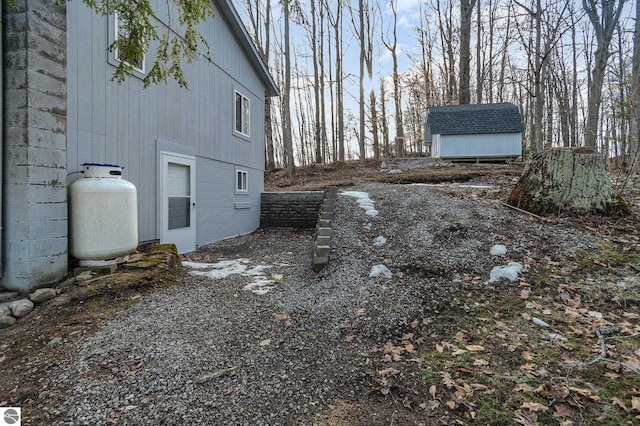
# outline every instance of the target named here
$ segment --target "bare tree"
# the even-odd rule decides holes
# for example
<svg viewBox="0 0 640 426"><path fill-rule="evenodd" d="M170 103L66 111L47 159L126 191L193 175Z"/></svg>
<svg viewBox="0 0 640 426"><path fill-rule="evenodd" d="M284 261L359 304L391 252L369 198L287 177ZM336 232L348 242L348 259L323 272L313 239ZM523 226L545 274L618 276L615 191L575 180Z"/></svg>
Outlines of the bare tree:
<svg viewBox="0 0 640 426"><path fill-rule="evenodd" d="M390 3L393 15L393 21L392 32L393 36L392 41L387 41L384 36L381 39L384 45L391 54L393 63L393 83L394 95L395 117L396 134L395 141L395 149L397 157L403 157L405 154L405 140L402 111L402 91L399 70L398 72L397 37L397 0L392 0Z"/></svg>
<svg viewBox="0 0 640 426"><path fill-rule="evenodd" d="M568 2L564 1L545 4L543 8L542 0L535 0L535 9L527 6L517 0L512 1L526 11L531 18L534 32L533 38L530 43L523 43L529 54L529 69L532 75L533 90L531 94L533 102L533 122L531 128L531 142L530 146L533 152L538 152L544 149L543 117L547 101L546 97L547 93L546 82L548 74L550 55L561 34L563 26L563 18L568 6ZM521 40L526 39L521 34Z"/></svg>
<svg viewBox="0 0 640 426"><path fill-rule="evenodd" d="M270 56L271 16L271 0L266 0L263 8L261 5L261 0L247 0L246 5L254 41L265 64L269 65ZM271 98L267 96L264 101L265 141L265 167L267 170L274 169L276 166L272 120L271 111L272 107Z"/></svg>
<svg viewBox="0 0 640 426"><path fill-rule="evenodd" d="M460 44L459 67L460 78L459 79L459 104L470 104L470 91L469 87L470 81L470 62L471 18L476 0L460 0Z"/></svg>
<svg viewBox="0 0 640 426"><path fill-rule="evenodd" d="M380 153L379 134L378 127L377 106L377 102L375 93L373 89L370 92L370 108L371 124L372 142L373 154L376 159L380 158Z"/></svg>
<svg viewBox="0 0 640 426"><path fill-rule="evenodd" d="M631 164L635 166L636 171L640 173L640 159L639 155L640 149L640 0L636 0L636 15L633 42L632 72L631 93L631 105L630 142Z"/></svg>
<svg viewBox="0 0 640 426"><path fill-rule="evenodd" d="M383 139L383 154L385 157L389 156L391 152L390 143L387 114L386 111L386 93L385 82L382 77L380 80L380 115L381 131Z"/></svg>
<svg viewBox="0 0 640 426"><path fill-rule="evenodd" d="M583 7L594 29L597 46L595 53L593 68L591 71L591 80L589 86L589 94L587 118L585 133L585 146L597 151L597 141L599 121L599 115L602 98L602 91L606 67L610 56L610 44L624 4L624 0L600 0L600 4L598 7L598 0L583 0Z"/></svg>
<svg viewBox="0 0 640 426"><path fill-rule="evenodd" d="M336 124L337 154L337 161L345 161L345 128L344 117L343 72L342 66L343 64L343 55L342 42L343 36L342 32L343 10L343 0L337 0L337 3L334 14L327 1L326 9L328 13L328 20L333 30L335 47L335 69L336 99L335 104Z"/></svg>
<svg viewBox="0 0 640 426"><path fill-rule="evenodd" d="M294 158L292 137L291 104L291 64L290 60L291 56L290 51L290 12L291 0L280 0L283 6L284 18L284 47L285 65L284 69L285 77L285 82L283 114L283 141L287 159L288 176L291 177L295 174L295 162Z"/></svg>
<svg viewBox="0 0 640 426"><path fill-rule="evenodd" d="M446 81L446 86L445 98L448 104L452 102L457 98L457 84L455 66L455 31L453 23L453 5L452 0L449 0L447 7L443 8L441 4L441 0L436 0L436 12L438 19L438 25L442 51L442 72Z"/></svg>
<svg viewBox="0 0 640 426"><path fill-rule="evenodd" d="M313 73L314 77L314 94L315 110L314 131L313 133L315 145L315 163L323 163L320 126L320 85L318 45L316 6L316 1L310 1L311 26L312 32L310 42L312 50Z"/></svg>
<svg viewBox="0 0 640 426"><path fill-rule="evenodd" d="M364 79L365 71L366 49L366 37L364 19L365 13L364 9L365 5L363 0L359 0L358 4L359 18L359 31L360 49L359 64L360 68L359 75L359 136L360 163L364 164L366 158L365 141L365 120Z"/></svg>

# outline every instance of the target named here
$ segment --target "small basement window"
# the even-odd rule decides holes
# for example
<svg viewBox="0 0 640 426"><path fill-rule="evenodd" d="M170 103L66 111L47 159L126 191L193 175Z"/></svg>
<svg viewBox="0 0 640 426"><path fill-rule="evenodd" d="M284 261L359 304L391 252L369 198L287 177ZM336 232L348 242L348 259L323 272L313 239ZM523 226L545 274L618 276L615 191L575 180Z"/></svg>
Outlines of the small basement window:
<svg viewBox="0 0 640 426"><path fill-rule="evenodd" d="M241 193L247 193L248 191L248 172L243 170L237 170L236 173L236 192Z"/></svg>

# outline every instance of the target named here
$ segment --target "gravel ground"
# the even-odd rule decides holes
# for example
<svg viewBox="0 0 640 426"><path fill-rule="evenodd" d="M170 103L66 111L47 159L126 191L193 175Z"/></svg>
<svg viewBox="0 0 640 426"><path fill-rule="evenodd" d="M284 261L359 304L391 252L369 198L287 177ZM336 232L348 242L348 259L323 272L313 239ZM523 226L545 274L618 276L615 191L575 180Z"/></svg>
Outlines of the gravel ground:
<svg viewBox="0 0 640 426"><path fill-rule="evenodd" d="M246 258L249 266L268 265L267 275L282 275L272 291L260 297L242 288L253 279L239 274L216 280L187 273L182 284L151 295L79 343L69 344L68 356L44 382L39 399L64 398L63 405L42 404L53 424L249 424L253 425L336 424L330 414L343 404L360 403L367 408L358 421L343 419L342 424L390 424L383 403L371 396L376 380L374 350L418 320L424 328L437 319L437 309L464 283L485 286L492 267L513 260L527 265L527 260L583 248L594 241L589 235L573 229L540 223L485 198L482 189L441 186L408 185L402 186L368 183L352 189L368 192L380 215L371 219L351 197L339 196L329 265L317 275L309 269L313 235L284 230L268 230L220 242L190 255L188 261L202 262ZM392 279L368 277L373 264L385 264L394 274ZM498 242L506 245L509 251L506 259L488 255L490 247ZM388 241L376 248L371 241L381 235Z"/></svg>

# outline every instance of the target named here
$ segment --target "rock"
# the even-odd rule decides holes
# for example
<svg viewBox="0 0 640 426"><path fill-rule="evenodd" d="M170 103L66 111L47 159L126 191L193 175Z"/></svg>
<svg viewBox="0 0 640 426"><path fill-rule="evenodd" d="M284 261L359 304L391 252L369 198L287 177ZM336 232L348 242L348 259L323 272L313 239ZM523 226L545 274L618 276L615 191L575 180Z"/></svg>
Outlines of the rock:
<svg viewBox="0 0 640 426"><path fill-rule="evenodd" d="M47 346L53 346L61 343L62 341L62 337L55 337L47 343Z"/></svg>
<svg viewBox="0 0 640 426"><path fill-rule="evenodd" d="M386 266L381 264L376 264L378 265L373 265L370 272L369 277L374 278L379 277L383 277L388 279L392 278L393 274L392 273Z"/></svg>
<svg viewBox="0 0 640 426"><path fill-rule="evenodd" d="M25 316L32 311L34 307L34 303L29 300L25 299L21 299L13 302L9 304L9 308L15 317L20 318Z"/></svg>
<svg viewBox="0 0 640 426"><path fill-rule="evenodd" d="M377 236L373 241L373 246L379 247L380 246L384 245L387 241L385 237L383 236Z"/></svg>
<svg viewBox="0 0 640 426"><path fill-rule="evenodd" d="M38 289L33 292L29 297L30 300L35 303L41 303L45 301L49 300L57 296L56 290L52 288L41 288L43 289Z"/></svg>
<svg viewBox="0 0 640 426"><path fill-rule="evenodd" d="M75 278L77 282L81 282L89 280L93 278L96 274L95 272L91 271L84 271L75 277Z"/></svg>
<svg viewBox="0 0 640 426"><path fill-rule="evenodd" d="M11 315L11 311L8 306L9 305L0 305L0 317L9 316Z"/></svg>
<svg viewBox="0 0 640 426"><path fill-rule="evenodd" d="M2 329L10 327L16 324L17 321L15 317L7 315L8 316L4 316L0 317L0 329Z"/></svg>

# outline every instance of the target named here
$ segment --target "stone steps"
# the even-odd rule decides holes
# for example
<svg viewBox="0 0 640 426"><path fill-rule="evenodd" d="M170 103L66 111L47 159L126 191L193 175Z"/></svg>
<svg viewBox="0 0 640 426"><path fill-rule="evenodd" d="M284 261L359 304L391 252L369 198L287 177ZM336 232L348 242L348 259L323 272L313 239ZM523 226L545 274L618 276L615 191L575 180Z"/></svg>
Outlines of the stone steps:
<svg viewBox="0 0 640 426"><path fill-rule="evenodd" d="M331 237L333 233L332 226L338 194L338 188L334 186L326 187L322 204L318 215L318 219L316 227L315 239L313 248L312 269L315 273L321 271L329 262L330 247Z"/></svg>

